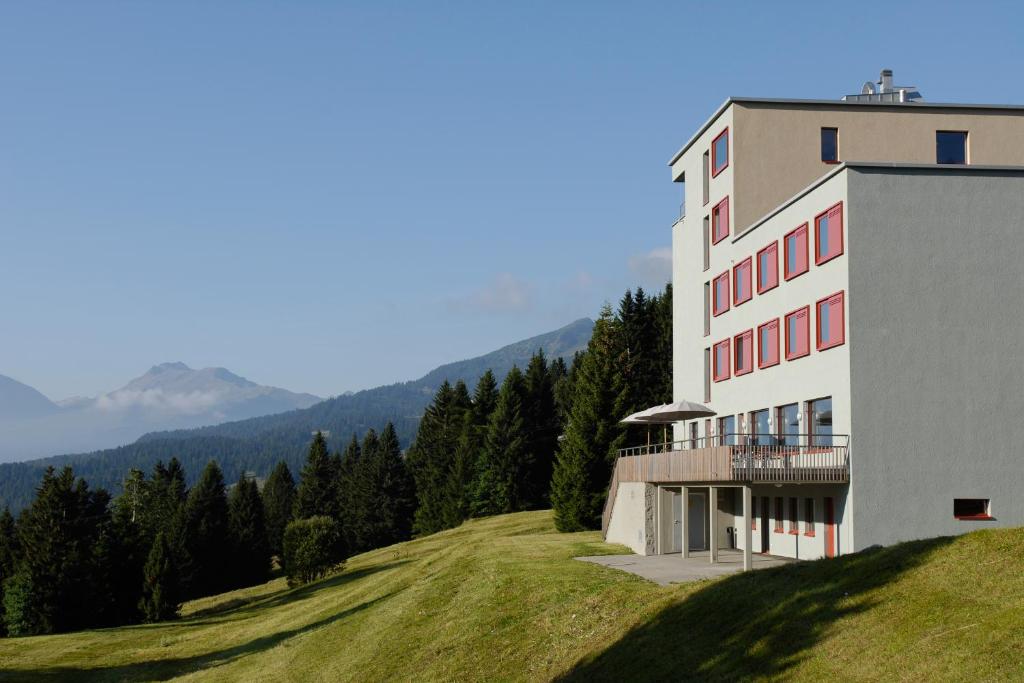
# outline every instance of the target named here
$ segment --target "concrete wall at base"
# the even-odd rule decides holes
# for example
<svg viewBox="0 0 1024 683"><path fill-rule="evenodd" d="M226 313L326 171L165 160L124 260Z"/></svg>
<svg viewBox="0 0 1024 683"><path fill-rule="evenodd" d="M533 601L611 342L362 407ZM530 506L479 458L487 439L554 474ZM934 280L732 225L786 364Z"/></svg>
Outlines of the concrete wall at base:
<svg viewBox="0 0 1024 683"><path fill-rule="evenodd" d="M636 553L643 555L647 554L646 522L647 484L642 482L626 482L619 485L605 540L610 543L617 543L627 546Z"/></svg>
<svg viewBox="0 0 1024 683"><path fill-rule="evenodd" d="M850 168L849 174L849 339L851 371L852 470L856 551L868 546L1000 526L1024 526L1024 299L1024 172L959 169L886 169ZM960 521L953 517L953 498L990 498L995 521Z"/></svg>

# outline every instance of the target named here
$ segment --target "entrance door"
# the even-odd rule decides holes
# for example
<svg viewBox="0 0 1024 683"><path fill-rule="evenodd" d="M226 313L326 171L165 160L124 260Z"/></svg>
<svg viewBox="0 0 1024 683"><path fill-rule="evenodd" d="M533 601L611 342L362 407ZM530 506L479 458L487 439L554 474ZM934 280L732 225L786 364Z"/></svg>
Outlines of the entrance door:
<svg viewBox="0 0 1024 683"><path fill-rule="evenodd" d="M769 527L770 521L770 501L769 497L762 497L761 502L760 518L761 532L761 553L768 553L770 549L770 542L771 532Z"/></svg>
<svg viewBox="0 0 1024 683"><path fill-rule="evenodd" d="M682 549L682 495L680 490L675 490L671 492L672 527L671 548L670 552L675 553L680 553Z"/></svg>
<svg viewBox="0 0 1024 683"><path fill-rule="evenodd" d="M707 496L706 492L690 491L688 502L688 518L689 550L694 551L706 550L707 546L706 532L707 524Z"/></svg>
<svg viewBox="0 0 1024 683"><path fill-rule="evenodd" d="M835 557L835 539L836 531L835 518L834 499L831 497L824 497L825 529L826 534L825 539L825 555L829 558Z"/></svg>

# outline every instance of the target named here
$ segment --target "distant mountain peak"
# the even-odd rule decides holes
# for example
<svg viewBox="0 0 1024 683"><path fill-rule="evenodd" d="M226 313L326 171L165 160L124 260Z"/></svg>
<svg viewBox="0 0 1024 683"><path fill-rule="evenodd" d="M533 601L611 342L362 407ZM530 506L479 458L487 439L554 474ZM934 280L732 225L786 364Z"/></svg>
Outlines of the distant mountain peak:
<svg viewBox="0 0 1024 683"><path fill-rule="evenodd" d="M152 366L146 374L157 374L169 371L178 371L187 372L192 370L189 366L182 362L178 361L179 362L167 362Z"/></svg>

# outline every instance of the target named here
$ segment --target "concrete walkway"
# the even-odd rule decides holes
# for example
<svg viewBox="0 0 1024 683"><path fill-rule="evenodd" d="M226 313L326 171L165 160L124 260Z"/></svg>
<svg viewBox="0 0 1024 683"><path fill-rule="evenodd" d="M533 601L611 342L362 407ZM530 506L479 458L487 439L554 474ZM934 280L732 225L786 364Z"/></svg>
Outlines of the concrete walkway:
<svg viewBox="0 0 1024 683"><path fill-rule="evenodd" d="M719 561L714 564L710 563L708 551L692 551L689 558L683 559L679 553L672 554L644 556L632 554L628 555L612 555L581 557L575 559L625 571L662 585L709 579L740 572L743 565L743 556L741 551L719 549ZM753 557L753 570L785 564L794 560L755 553Z"/></svg>

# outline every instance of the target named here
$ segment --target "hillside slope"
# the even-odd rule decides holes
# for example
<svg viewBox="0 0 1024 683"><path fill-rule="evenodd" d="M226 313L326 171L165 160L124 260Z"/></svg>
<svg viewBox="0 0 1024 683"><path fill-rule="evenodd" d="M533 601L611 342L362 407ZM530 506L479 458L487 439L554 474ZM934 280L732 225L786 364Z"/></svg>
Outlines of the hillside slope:
<svg viewBox="0 0 1024 683"><path fill-rule="evenodd" d="M221 681L546 680L790 679L803 680L1020 680L1024 675L1024 575L1018 566L1024 551L1024 530L983 531L961 537L917 542L833 560L795 564L707 582L661 587L617 571L570 559L574 556L622 550L601 543L599 533L556 534L548 511L516 514L470 522L457 529L354 557L343 574L290 591L281 580L185 605L187 617L179 622L42 637L0 640L0 679L131 681L181 679Z"/></svg>

